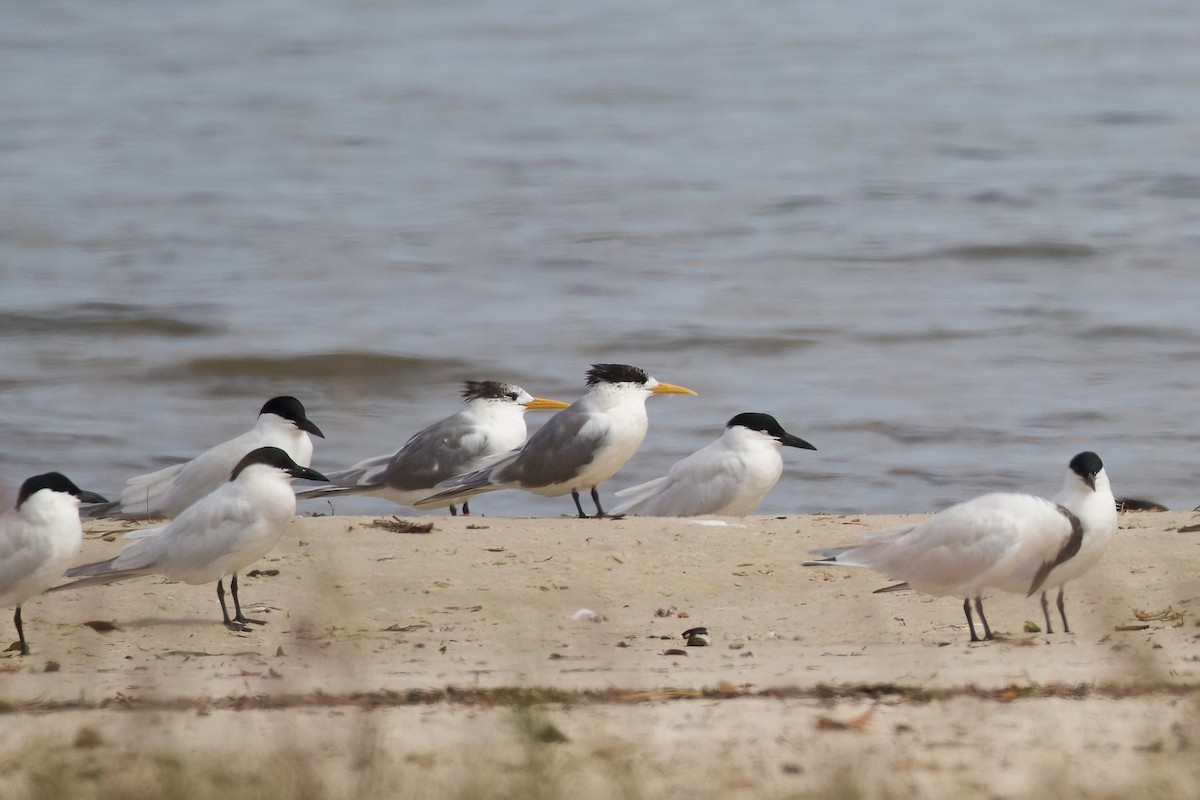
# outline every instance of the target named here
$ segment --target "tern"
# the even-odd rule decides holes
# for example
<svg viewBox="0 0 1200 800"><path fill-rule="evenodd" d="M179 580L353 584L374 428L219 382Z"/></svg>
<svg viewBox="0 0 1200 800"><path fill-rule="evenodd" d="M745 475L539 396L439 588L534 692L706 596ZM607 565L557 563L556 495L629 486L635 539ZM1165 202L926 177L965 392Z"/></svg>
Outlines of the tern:
<svg viewBox="0 0 1200 800"><path fill-rule="evenodd" d="M822 559L805 562L805 566L841 565L872 568L905 582L879 591L911 588L928 594L965 597L963 606L973 642L979 641L972 618L972 598L987 640L994 639L983 611L982 594L987 589L1017 591L1031 596L1045 586L1061 585L1078 574L1073 559L1084 556L1078 565L1085 569L1095 562L1115 530L1115 501L1098 455L1084 451L1070 461L1059 503L1027 494L989 493L953 506L921 522L867 534L860 545L812 551Z"/></svg>
<svg viewBox="0 0 1200 800"><path fill-rule="evenodd" d="M1116 533L1118 521L1116 506L1108 477L1100 458L1093 452L1084 452L1073 458L1062 490L1054 499L1055 503L1070 510L1084 525L1085 532L1078 550L1074 555L1053 567L1041 580L1041 586L1048 588L1058 587L1057 604L1065 633L1071 633L1065 612L1064 585L1087 572L1098 562ZM1036 573L1027 569L1016 573L996 587L1006 591L1035 593L1038 587L1031 585ZM1045 619L1047 635L1053 633L1047 595L1044 589L1041 594L1041 605Z"/></svg>
<svg viewBox="0 0 1200 800"><path fill-rule="evenodd" d="M365 460L345 470L329 473L331 485L297 492L300 499L352 494L380 496L400 505L410 506L431 493L439 482L483 467L492 459L520 446L526 441L527 429L524 413L529 410L566 409L568 403L533 396L519 386L493 381L466 381L462 392L465 408L417 432L395 453Z"/></svg>
<svg viewBox="0 0 1200 800"><path fill-rule="evenodd" d="M502 456L489 466L440 482L442 490L413 504L419 508L440 506L484 492L507 488L519 488L543 496L560 496L570 492L580 518L586 518L578 492L590 488L597 518L607 516L601 507L597 486L615 474L636 451L644 439L648 425L645 400L655 394L696 394L687 388L657 381L641 368L620 364L594 364L587 374L588 391L577 401L555 415L520 448Z"/></svg>
<svg viewBox="0 0 1200 800"><path fill-rule="evenodd" d="M15 507L0 514L0 605L6 607L15 606L14 623L18 635L20 655L28 655L30 651L23 632L22 605L26 600L47 590L59 580L63 572L78 555L82 545L82 529L78 510L81 503L107 503L100 495L80 489L61 473L51 472L28 478L21 486Z"/></svg>
<svg viewBox="0 0 1200 800"><path fill-rule="evenodd" d="M666 476L616 492L616 496L632 498L614 510L614 514L681 517L705 515L745 516L753 512L782 476L783 462L780 452L783 446L817 450L812 444L785 431L773 416L763 413L741 413L730 419L721 438L674 464Z"/></svg>
<svg viewBox="0 0 1200 800"><path fill-rule="evenodd" d="M265 623L243 616L238 595L237 572L265 555L275 546L288 523L296 516L296 501L290 479L326 480L321 473L296 463L283 449L270 446L253 449L239 461L226 482L161 527L131 532L125 537L136 539L114 558L69 569L65 577L80 579L55 587L54 591L122 580L154 573L193 585L216 582L225 627L235 631L248 631L247 623ZM225 605L224 577L229 576L235 615L231 619Z"/></svg>
<svg viewBox="0 0 1200 800"><path fill-rule="evenodd" d="M122 492L120 502L84 509L88 517L104 516L175 517L188 507L220 486L227 480L230 472L248 452L259 447L274 446L286 451L295 463L306 467L311 464L313 445L309 434L324 438L324 434L306 415L304 407L300 401L291 396L279 396L269 400L262 407L255 425L251 430L206 451L190 461L129 479Z"/></svg>

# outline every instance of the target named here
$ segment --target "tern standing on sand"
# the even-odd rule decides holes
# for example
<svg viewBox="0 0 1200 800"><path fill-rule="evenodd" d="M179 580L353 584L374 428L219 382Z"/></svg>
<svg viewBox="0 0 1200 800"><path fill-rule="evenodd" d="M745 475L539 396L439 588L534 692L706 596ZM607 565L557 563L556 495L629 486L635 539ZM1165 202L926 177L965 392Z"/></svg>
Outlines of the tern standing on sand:
<svg viewBox="0 0 1200 800"><path fill-rule="evenodd" d="M272 446L284 450L297 465L308 467L311 463L313 447L309 434L325 438L320 429L308 419L303 405L294 397L280 396L271 399L261 407L255 426L251 430L206 451L190 461L129 479L122 493L120 502L84 509L87 516L175 517L186 508L213 491L227 481L231 471L247 453L259 447Z"/></svg>
<svg viewBox="0 0 1200 800"><path fill-rule="evenodd" d="M431 494L439 482L483 467L492 459L522 445L527 439L526 410L566 409L568 403L532 396L519 386L493 381L467 381L462 392L465 408L423 429L411 437L398 452L365 460L345 470L329 473L331 485L297 492L300 499L356 494L379 496L401 505L409 506ZM456 507L448 504L453 515ZM464 514L469 512L464 501Z"/></svg>
<svg viewBox="0 0 1200 800"><path fill-rule="evenodd" d="M1062 583L1075 575L1070 562L1083 552L1086 567L1094 563L1093 542L1102 550L1115 529L1115 501L1100 459L1092 452L1082 452L1070 461L1062 494L1069 506L1027 494L991 493L957 504L919 523L867 534L860 545L812 551L823 558L805 563L806 567L835 565L873 568L905 583L879 591L910 588L932 595L965 597L963 606L973 642L979 641L970 612L972 598L987 640L994 638L983 612L982 592L995 588L1033 595L1050 581Z"/></svg>
<svg viewBox="0 0 1200 800"><path fill-rule="evenodd" d="M82 544L82 531L79 514L80 503L103 503L107 501L98 494L81 490L71 481L60 473L52 472L28 478L21 487L15 507L0 514L0 606L7 607L15 606L14 623L18 636L21 655L28 655L30 651L23 631L22 602L43 592L60 580L64 570L78 557Z"/></svg>
<svg viewBox="0 0 1200 800"><path fill-rule="evenodd" d="M741 413L730 419L723 434L718 440L695 452L673 465L666 476L616 492L616 496L631 498L612 513L652 516L697 516L701 515L746 516L755 510L782 475L783 463L780 451L783 446L817 450L810 443L786 432L772 415L761 413Z"/></svg>
<svg viewBox="0 0 1200 800"><path fill-rule="evenodd" d="M156 574L193 585L215 582L226 628L237 631L248 631L247 623L264 623L243 616L238 595L237 572L270 552L296 513L296 500L290 482L293 477L321 481L325 477L312 469L296 464L286 452L276 447L260 447L245 455L218 489L191 505L165 526L131 532L125 537L135 539L117 557L67 570L66 577L80 579L57 587L55 591ZM235 611L233 619L227 612L223 579L229 575Z"/></svg>
<svg viewBox="0 0 1200 800"><path fill-rule="evenodd" d="M1072 460L1062 491L1053 499L1059 506L1069 509L1081 521L1088 521L1080 546L1075 554L1057 564L1045 575L1040 577L1040 586L1033 585L1038 572L1031 564L1023 571L1019 571L996 587L1007 591L1034 594L1040 587L1051 588L1058 586L1057 604L1065 633L1071 633L1065 613L1064 585L1087 572L1096 564L1107 548L1116 532L1118 520L1115 502L1106 471L1099 457L1093 452L1083 452ZM1044 588L1041 594L1041 603L1048 635L1053 633L1047 595Z"/></svg>
<svg viewBox="0 0 1200 800"><path fill-rule="evenodd" d="M440 506L484 492L508 488L519 488L543 496L560 496L570 492L580 518L585 518L578 491L590 489L597 517L606 516L601 506L597 486L615 474L637 450L646 435L648 424L645 402L650 396L660 394L696 394L691 389L657 381L641 368L619 364L595 364L587 374L588 391L577 401L554 416L521 447L482 469L452 478L439 484L442 490L416 503L419 508Z"/></svg>

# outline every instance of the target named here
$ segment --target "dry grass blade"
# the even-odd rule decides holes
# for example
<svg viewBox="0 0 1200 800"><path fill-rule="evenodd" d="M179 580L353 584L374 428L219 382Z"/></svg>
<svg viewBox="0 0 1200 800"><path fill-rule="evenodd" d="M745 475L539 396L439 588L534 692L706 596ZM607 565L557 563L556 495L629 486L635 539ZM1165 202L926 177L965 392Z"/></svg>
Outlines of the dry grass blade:
<svg viewBox="0 0 1200 800"><path fill-rule="evenodd" d="M1181 625L1186 616L1183 612L1177 611L1170 605L1168 608L1158 611L1148 611L1137 609L1132 609L1134 615L1140 622L1161 621L1166 621Z"/></svg>
<svg viewBox="0 0 1200 800"><path fill-rule="evenodd" d="M816 726L818 730L862 730L867 727L874 713L874 709L868 709L867 711L848 720L839 720L826 716L817 717Z"/></svg>
<svg viewBox="0 0 1200 800"><path fill-rule="evenodd" d="M414 522L393 516L389 519L379 518L370 523L370 527L383 529L393 533L410 534L425 534L430 533L435 529L432 522L424 523Z"/></svg>

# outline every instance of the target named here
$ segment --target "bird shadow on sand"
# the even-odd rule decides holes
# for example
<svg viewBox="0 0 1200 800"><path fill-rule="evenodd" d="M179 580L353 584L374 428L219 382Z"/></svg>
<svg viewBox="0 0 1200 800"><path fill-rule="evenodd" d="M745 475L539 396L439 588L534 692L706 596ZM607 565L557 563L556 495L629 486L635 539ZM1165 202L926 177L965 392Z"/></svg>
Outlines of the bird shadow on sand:
<svg viewBox="0 0 1200 800"><path fill-rule="evenodd" d="M224 627L221 620L201 617L176 618L168 617L142 617L137 619L123 620L115 620L111 622L115 629L124 630L146 629L160 627L174 627L178 628L191 627L203 630L221 631ZM254 613L264 613L258 609L254 609Z"/></svg>

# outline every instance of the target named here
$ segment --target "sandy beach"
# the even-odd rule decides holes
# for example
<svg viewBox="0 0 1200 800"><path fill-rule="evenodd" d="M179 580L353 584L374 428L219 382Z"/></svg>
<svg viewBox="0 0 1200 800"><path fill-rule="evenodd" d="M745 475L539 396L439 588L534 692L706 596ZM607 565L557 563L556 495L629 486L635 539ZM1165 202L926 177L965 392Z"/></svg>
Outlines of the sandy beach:
<svg viewBox="0 0 1200 800"><path fill-rule="evenodd" d="M8 721L0 733L0 797L204 797L230 794L270 797L893 797L1196 796L1200 770L1187 754L1200 743L1200 645L1197 640L1196 513L1123 513L1117 538L1097 568L1067 589L1071 634L1026 632L1026 621L1043 624L1037 599L997 594L985 606L999 641L971 645L959 600L908 593L871 594L887 582L873 572L800 567L809 548L845 543L901 517L797 516L732 520L307 517L295 520L274 552L241 578L242 605L269 624L244 635L223 628L213 586L188 586L155 578L45 595L23 609L32 656L0 658L0 703ZM123 524L90 525L82 559L106 558L120 549ZM706 626L711 646L685 647L684 629Z"/></svg>

